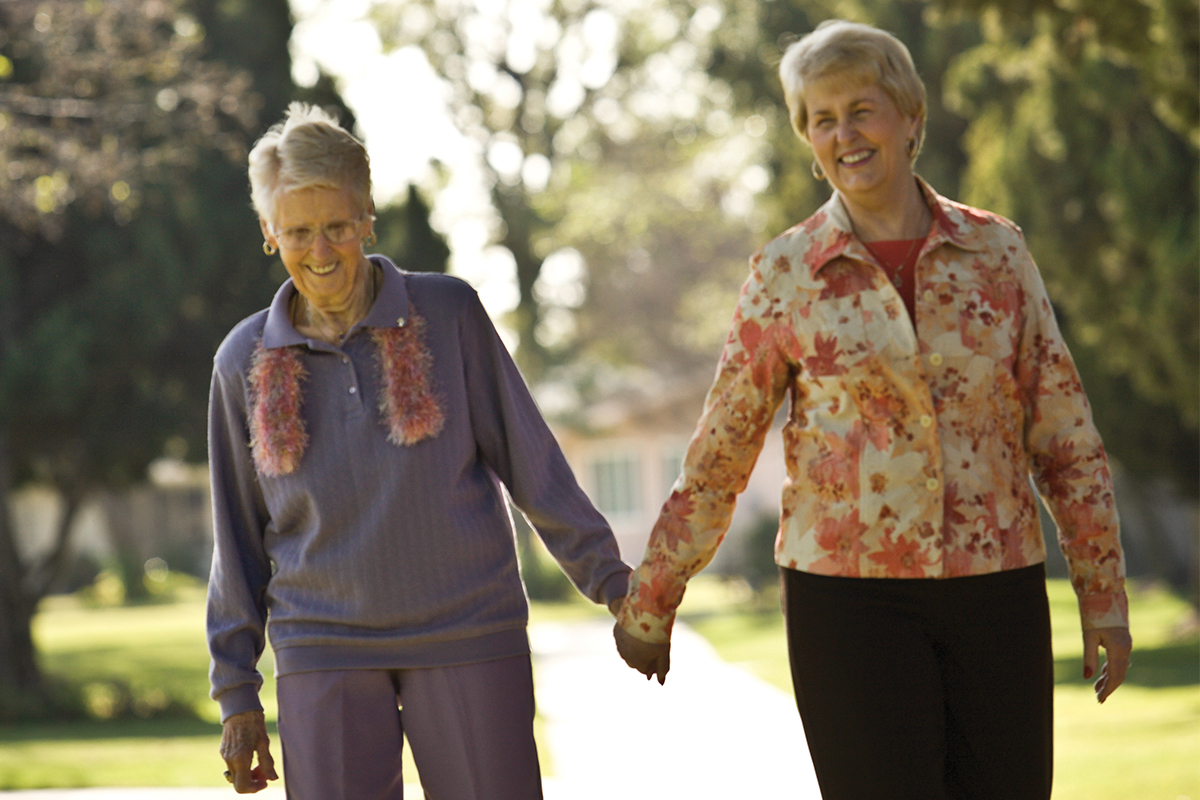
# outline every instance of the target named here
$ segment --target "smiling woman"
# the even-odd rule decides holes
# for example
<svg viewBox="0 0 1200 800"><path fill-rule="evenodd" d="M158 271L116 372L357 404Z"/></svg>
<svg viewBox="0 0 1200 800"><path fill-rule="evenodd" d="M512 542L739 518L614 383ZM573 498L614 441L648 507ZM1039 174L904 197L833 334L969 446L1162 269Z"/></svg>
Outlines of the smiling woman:
<svg viewBox="0 0 1200 800"><path fill-rule="evenodd" d="M629 567L621 562L611 530L583 493L472 287L441 274L405 274L385 257L363 252L374 243L369 162L365 146L327 115L311 106L292 104L285 121L269 130L250 152L250 178L267 254L279 253L289 275L269 307L238 323L215 354L209 435L215 534L207 614L213 697L221 707L226 776L238 792L257 792L277 777L259 693L263 680L256 666L269 638L275 652L280 736L287 755L288 796L299 800L402 797L402 742L407 740L429 795L476 799L481 785L491 800L528 800L541 796L539 759L533 736L534 703L527 626L528 610L505 493L524 513L578 589L597 604L616 603L626 590Z"/></svg>
<svg viewBox="0 0 1200 800"><path fill-rule="evenodd" d="M925 124L925 92L906 47L892 35L870 26L831 20L790 46L779 67L793 128L814 149L814 175L828 179L835 193L818 211L754 253L713 386L673 490L659 517L613 634L629 666L663 681L669 668L671 627L688 579L712 560L782 403L792 401L784 436L787 473L776 545L793 688L824 799L880 797L932 800L1047 800L1051 789L1053 676L1044 564L1046 553L1033 482L1054 516L1077 594L1085 648L1083 671L1102 703L1125 679L1131 646L1117 515L1105 454L1079 379L1021 232L1009 221L940 196L912 172Z"/></svg>

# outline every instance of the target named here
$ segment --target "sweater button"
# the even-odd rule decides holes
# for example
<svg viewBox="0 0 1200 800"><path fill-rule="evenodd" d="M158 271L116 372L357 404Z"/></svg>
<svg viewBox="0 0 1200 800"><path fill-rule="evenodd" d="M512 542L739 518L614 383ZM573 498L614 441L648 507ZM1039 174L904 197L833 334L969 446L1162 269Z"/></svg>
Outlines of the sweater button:
<svg viewBox="0 0 1200 800"><path fill-rule="evenodd" d="M353 395L357 393L357 388L355 387L350 387L349 389L349 393Z"/></svg>

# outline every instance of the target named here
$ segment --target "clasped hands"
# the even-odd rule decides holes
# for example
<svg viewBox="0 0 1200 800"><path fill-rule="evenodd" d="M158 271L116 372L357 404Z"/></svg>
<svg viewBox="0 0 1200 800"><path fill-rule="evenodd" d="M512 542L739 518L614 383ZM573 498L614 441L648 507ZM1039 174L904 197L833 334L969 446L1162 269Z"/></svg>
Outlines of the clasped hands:
<svg viewBox="0 0 1200 800"><path fill-rule="evenodd" d="M646 676L647 680L656 676L660 685L665 684L666 675L670 667L670 643L651 643L640 640L627 632L618 623L614 625L613 633L618 652L627 665ZM608 606L614 617L618 616L623 600L616 600Z"/></svg>

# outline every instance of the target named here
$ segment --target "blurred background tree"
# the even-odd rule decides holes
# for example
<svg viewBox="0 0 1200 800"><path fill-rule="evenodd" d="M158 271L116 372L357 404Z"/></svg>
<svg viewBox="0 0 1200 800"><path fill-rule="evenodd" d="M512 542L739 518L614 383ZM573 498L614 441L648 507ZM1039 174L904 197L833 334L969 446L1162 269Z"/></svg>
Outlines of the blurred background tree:
<svg viewBox="0 0 1200 800"><path fill-rule="evenodd" d="M11 2L0 5L0 163L0 402L0 667L1 707L39 707L41 682L29 634L30 617L62 566L72 522L82 502L99 489L143 480L148 462L165 454L203 458L206 383L214 344L229 325L261 300L268 286L253 218L229 198L245 196L242 161L263 113L279 108L290 89L287 71L270 66L272 56L284 64L290 27L286 2L256 4L243 21L264 33L251 48L275 86L245 70L238 48L219 54L209 33L238 27L216 10L219 4L88 0L81 2ZM37 563L22 562L14 540L6 492L31 478L54 486L63 500L55 548Z"/></svg>

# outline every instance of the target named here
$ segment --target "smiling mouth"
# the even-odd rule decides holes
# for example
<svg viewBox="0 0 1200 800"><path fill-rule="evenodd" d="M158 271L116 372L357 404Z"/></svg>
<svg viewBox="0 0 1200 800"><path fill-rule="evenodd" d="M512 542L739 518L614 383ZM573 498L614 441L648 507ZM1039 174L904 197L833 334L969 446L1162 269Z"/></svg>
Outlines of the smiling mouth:
<svg viewBox="0 0 1200 800"><path fill-rule="evenodd" d="M314 273L321 276L327 275L333 272L337 268L337 263L335 262L327 265L317 266L309 266L308 269Z"/></svg>
<svg viewBox="0 0 1200 800"><path fill-rule="evenodd" d="M839 161L848 166L854 166L865 161L873 155L873 151L867 150L853 152L843 157Z"/></svg>

